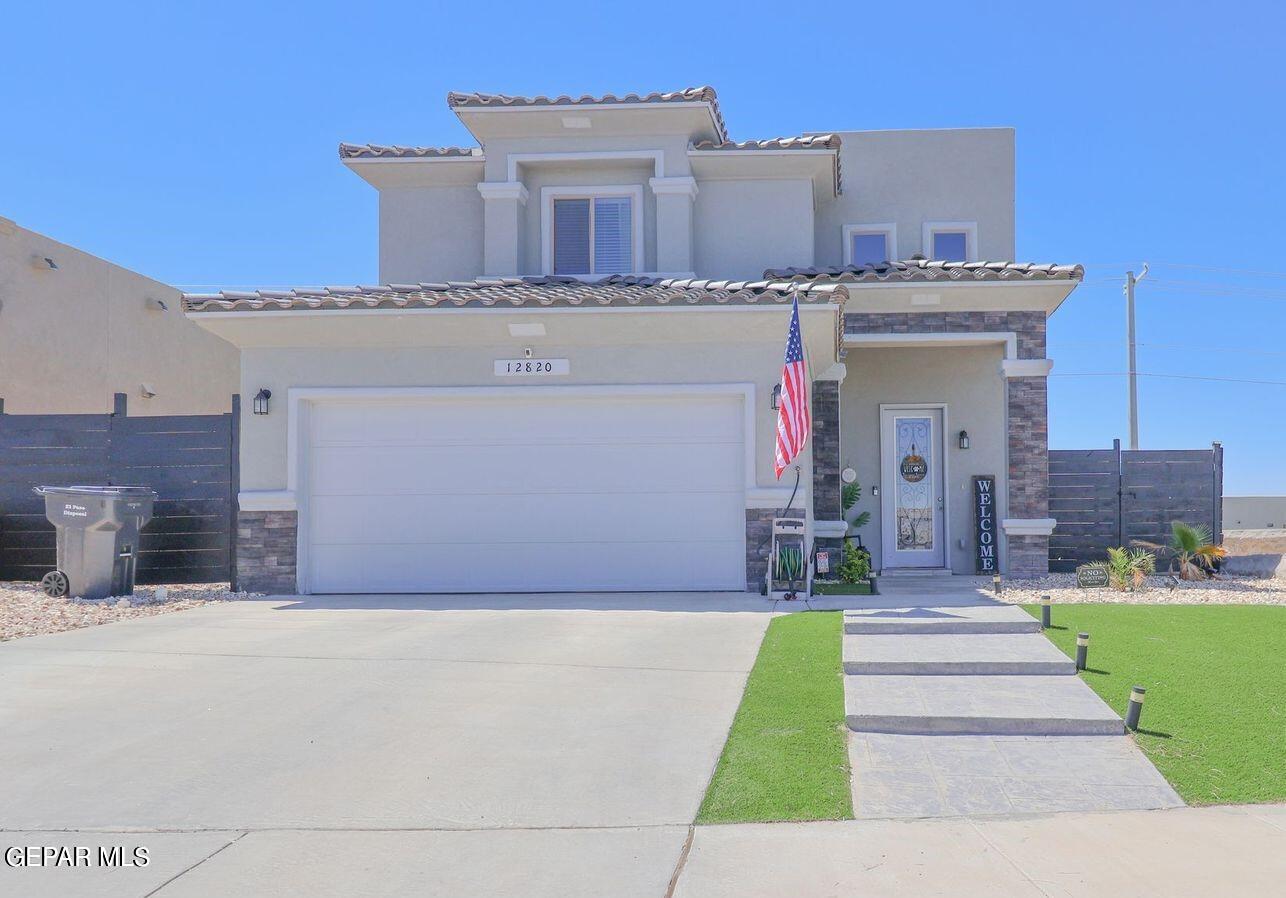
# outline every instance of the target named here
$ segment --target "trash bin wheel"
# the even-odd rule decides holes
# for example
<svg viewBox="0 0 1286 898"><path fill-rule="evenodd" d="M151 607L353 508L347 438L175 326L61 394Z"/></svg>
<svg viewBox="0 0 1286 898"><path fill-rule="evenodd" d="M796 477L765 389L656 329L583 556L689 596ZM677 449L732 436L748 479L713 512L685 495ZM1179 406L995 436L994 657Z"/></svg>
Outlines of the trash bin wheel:
<svg viewBox="0 0 1286 898"><path fill-rule="evenodd" d="M55 570L46 574L40 582L41 589L50 597L59 598L67 596L69 591L69 581L67 575L61 571Z"/></svg>

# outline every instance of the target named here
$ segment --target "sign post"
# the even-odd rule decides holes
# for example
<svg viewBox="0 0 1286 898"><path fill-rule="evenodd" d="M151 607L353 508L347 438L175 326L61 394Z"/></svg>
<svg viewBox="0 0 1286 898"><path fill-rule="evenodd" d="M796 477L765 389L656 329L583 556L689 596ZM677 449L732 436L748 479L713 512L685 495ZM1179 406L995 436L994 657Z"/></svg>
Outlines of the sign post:
<svg viewBox="0 0 1286 898"><path fill-rule="evenodd" d="M975 475L973 479L973 502L975 522L975 574L998 574L997 557L997 536L995 496L995 477L990 475Z"/></svg>

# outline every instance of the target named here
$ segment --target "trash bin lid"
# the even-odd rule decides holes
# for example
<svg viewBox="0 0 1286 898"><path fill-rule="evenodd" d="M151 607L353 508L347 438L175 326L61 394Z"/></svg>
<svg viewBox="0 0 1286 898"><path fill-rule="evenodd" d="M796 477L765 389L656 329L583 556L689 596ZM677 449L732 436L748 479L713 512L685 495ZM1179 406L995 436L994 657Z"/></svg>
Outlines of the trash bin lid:
<svg viewBox="0 0 1286 898"><path fill-rule="evenodd" d="M153 489L143 486L101 486L75 485L73 486L39 486L34 488L34 492L42 496L50 493L75 495L99 498L135 498L148 496L155 498L156 494Z"/></svg>

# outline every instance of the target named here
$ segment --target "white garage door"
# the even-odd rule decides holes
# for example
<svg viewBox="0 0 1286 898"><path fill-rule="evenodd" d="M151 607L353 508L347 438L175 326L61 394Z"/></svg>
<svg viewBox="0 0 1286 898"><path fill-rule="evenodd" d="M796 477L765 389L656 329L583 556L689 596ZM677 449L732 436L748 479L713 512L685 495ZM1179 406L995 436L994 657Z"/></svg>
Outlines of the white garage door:
<svg viewBox="0 0 1286 898"><path fill-rule="evenodd" d="M744 516L743 397L705 394L583 396L544 391L525 395L319 402L311 406L307 420L306 585L310 592L374 592L652 590L744 589Z"/></svg>

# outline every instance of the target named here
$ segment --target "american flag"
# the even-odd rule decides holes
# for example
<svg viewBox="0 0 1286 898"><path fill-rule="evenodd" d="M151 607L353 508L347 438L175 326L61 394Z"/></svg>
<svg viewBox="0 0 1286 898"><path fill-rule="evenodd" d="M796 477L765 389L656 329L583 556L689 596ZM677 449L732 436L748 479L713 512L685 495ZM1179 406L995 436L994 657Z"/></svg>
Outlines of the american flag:
<svg viewBox="0 0 1286 898"><path fill-rule="evenodd" d="M797 298L793 302L781 380L781 393L777 426L775 465L775 472L778 479L789 464L802 450L806 442L811 425L809 407L807 372L803 354Z"/></svg>

